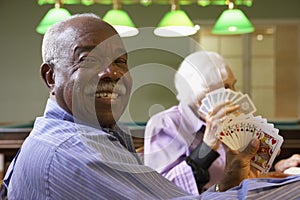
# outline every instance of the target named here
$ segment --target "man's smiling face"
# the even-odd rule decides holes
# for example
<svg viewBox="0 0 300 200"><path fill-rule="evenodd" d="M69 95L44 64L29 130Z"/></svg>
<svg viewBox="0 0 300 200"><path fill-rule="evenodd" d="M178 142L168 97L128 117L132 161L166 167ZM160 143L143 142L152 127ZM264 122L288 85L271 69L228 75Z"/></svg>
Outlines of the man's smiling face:
<svg viewBox="0 0 300 200"><path fill-rule="evenodd" d="M55 69L54 73L55 77L55 84L54 88L56 99L59 105L67 111L74 115L74 117L84 122L91 123L99 123L103 127L109 127L113 126L123 113L128 103L129 98L132 85L132 80L128 72L127 59L127 55L120 37L111 26L102 21L96 20L78 20L69 22L73 25L85 23L85 29L73 29L70 31L66 31L72 39L68 39L71 51L67 53L69 56L65 58L64 64L58 65Z"/></svg>

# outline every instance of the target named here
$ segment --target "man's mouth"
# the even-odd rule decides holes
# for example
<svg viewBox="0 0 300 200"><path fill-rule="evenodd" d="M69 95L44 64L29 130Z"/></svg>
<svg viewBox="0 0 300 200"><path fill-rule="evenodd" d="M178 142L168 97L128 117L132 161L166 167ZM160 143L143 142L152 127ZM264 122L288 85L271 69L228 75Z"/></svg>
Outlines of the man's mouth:
<svg viewBox="0 0 300 200"><path fill-rule="evenodd" d="M116 99L120 96L119 95L118 93L106 92L96 92L95 95L96 98L103 98Z"/></svg>
<svg viewBox="0 0 300 200"><path fill-rule="evenodd" d="M117 84L114 82L102 82L97 85L96 91L92 88L94 87L87 87L86 90L86 94L89 96L93 96L98 99L109 100L115 100L126 94L126 89L125 85L121 84Z"/></svg>

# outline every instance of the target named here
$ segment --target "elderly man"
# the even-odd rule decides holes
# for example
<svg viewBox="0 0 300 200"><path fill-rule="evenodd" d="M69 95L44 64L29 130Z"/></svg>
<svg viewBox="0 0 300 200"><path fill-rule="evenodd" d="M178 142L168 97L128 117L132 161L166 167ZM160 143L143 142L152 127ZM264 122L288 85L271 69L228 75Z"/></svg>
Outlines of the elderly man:
<svg viewBox="0 0 300 200"><path fill-rule="evenodd" d="M177 97L180 102L179 104L168 109L151 117L147 124L145 131L145 146L144 151L145 165L149 166L156 170L170 180L187 191L194 194L198 194L202 192L203 187L208 188L222 179L225 167L225 151L222 145L217 142L216 138L212 140L208 137L209 133L204 134L205 120L205 116L201 116L198 110L205 93L219 87L223 87L235 90L236 79L231 70L220 55L214 52L204 51L198 51L187 56L181 64L175 76L175 85L178 93ZM192 160L190 159L186 163L186 158L193 152L198 151L201 147L207 150L212 149L205 157L198 161L199 165L198 169L190 165ZM230 111L236 111L237 107ZM211 132L207 128L205 132Z"/></svg>
<svg viewBox="0 0 300 200"><path fill-rule="evenodd" d="M118 34L111 26L92 14L83 14L74 16L51 27L44 36L42 49L43 61L41 68L41 76L48 87L51 95L47 103L44 115L36 119L33 130L23 144L18 154L10 166L4 180L7 188L8 199L98 199L170 199L175 198L190 199L201 198L192 196L176 186L149 167L141 165L135 153L129 136L118 129L115 125L126 106L131 88L131 78L128 72L126 51ZM228 152L228 172L216 188L220 191L224 191L239 184L243 180L248 177L250 170L250 160L258 149L258 140L253 140L243 152ZM215 114L224 111L219 108L215 108ZM212 186L211 191L216 191Z"/></svg>

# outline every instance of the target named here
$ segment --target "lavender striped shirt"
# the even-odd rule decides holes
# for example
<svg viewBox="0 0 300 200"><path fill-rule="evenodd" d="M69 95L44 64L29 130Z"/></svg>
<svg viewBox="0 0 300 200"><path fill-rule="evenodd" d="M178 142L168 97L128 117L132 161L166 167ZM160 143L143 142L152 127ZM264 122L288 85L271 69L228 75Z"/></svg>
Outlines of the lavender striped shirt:
<svg viewBox="0 0 300 200"><path fill-rule="evenodd" d="M204 124L192 111L188 106L180 103L180 104L151 117L147 124L145 131L145 133L144 164L156 170L164 176L188 192L196 195L198 194L198 190L191 167L185 162L185 159L190 153L202 141L203 133L198 131ZM206 189L218 182L222 179L225 167L225 150L221 144L218 152L220 155L213 163L209 169L210 177L210 181L205 186Z"/></svg>

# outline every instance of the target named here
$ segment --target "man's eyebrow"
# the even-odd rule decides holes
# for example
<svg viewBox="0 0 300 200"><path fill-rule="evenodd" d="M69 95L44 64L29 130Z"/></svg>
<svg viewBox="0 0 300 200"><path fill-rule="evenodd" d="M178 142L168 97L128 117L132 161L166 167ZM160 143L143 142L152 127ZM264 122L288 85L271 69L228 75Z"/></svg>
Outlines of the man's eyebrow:
<svg viewBox="0 0 300 200"><path fill-rule="evenodd" d="M127 53L127 51L126 50L122 48L119 48L115 51L119 54L117 55L123 55L128 56Z"/></svg>
<svg viewBox="0 0 300 200"><path fill-rule="evenodd" d="M95 45L91 45L87 46L77 46L75 49L75 54L78 55L83 52L97 52L97 51L102 49L102 47L94 46ZM120 56L124 56L128 57L127 51L123 48L118 48L116 49L115 50L115 56L119 57Z"/></svg>
<svg viewBox="0 0 300 200"><path fill-rule="evenodd" d="M89 52L96 48L96 46L92 45L90 46L77 46L74 51L75 53L75 54L83 52L89 51Z"/></svg>

